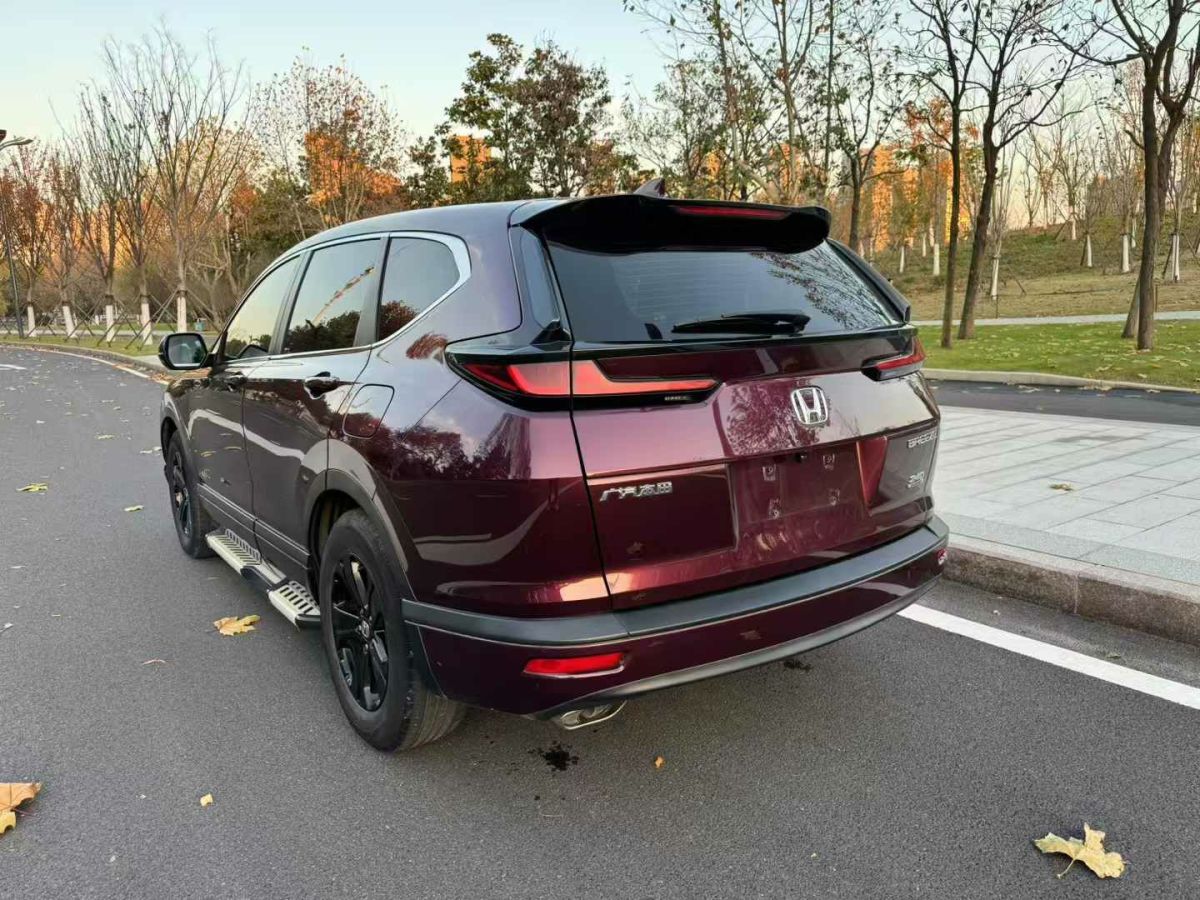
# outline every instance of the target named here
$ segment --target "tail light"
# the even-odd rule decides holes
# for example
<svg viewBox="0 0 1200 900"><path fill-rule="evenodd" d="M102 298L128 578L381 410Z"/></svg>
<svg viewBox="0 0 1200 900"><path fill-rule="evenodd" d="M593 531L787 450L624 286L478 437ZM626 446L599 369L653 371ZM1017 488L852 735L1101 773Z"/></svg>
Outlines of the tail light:
<svg viewBox="0 0 1200 900"><path fill-rule="evenodd" d="M901 377L917 371L921 368L925 358L925 353L919 338L914 337L912 351L906 354L882 359L871 362L863 369L869 376L877 380L883 380Z"/></svg>
<svg viewBox="0 0 1200 900"><path fill-rule="evenodd" d="M524 668L525 674L543 677L564 678L616 673L624 667L624 654L619 651L597 655L578 657L546 658L535 658L528 661Z"/></svg>
<svg viewBox="0 0 1200 900"><path fill-rule="evenodd" d="M560 361L520 363L462 362L460 368L479 382L510 394L528 398L563 399L571 397L606 398L633 396L655 396L665 399L685 399L711 390L719 383L712 377L615 379L609 377L595 360L572 361Z"/></svg>

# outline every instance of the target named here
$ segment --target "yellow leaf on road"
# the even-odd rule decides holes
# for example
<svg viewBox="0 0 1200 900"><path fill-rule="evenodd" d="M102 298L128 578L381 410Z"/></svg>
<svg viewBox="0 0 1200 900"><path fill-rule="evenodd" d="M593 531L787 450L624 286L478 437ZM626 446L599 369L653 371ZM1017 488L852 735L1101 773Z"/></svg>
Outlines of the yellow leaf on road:
<svg viewBox="0 0 1200 900"><path fill-rule="evenodd" d="M213 795L210 793L203 795L200 799L200 804L202 808L209 806L213 803Z"/></svg>
<svg viewBox="0 0 1200 900"><path fill-rule="evenodd" d="M32 483L17 489L18 492L35 493L40 492L44 492L48 489L48 485L45 483Z"/></svg>
<svg viewBox="0 0 1200 900"><path fill-rule="evenodd" d="M108 440L114 437L112 434L101 434L96 436L96 440Z"/></svg>
<svg viewBox="0 0 1200 900"><path fill-rule="evenodd" d="M15 828L16 822L15 808L27 800L31 799L37 795L41 787L40 783L31 782L27 783L0 783L0 835L9 829Z"/></svg>
<svg viewBox="0 0 1200 900"><path fill-rule="evenodd" d="M144 507L141 505L132 505L124 508L124 512L135 512L143 510Z"/></svg>
<svg viewBox="0 0 1200 900"><path fill-rule="evenodd" d="M234 616L224 617L215 621L214 626L222 635L231 636L243 634L255 630L254 625L261 618L257 615L239 617Z"/></svg>
<svg viewBox="0 0 1200 900"><path fill-rule="evenodd" d="M656 757L654 761L654 765L656 769L661 769L665 764L665 759L661 755Z"/></svg>
<svg viewBox="0 0 1200 900"><path fill-rule="evenodd" d="M1120 853L1105 851L1103 844L1105 833L1094 829L1084 823L1084 839L1060 837L1050 832L1045 837L1034 841L1038 849L1047 854L1059 853L1069 856L1072 861L1057 877L1062 878L1076 861L1083 863L1100 878L1119 877L1123 874L1125 863Z"/></svg>

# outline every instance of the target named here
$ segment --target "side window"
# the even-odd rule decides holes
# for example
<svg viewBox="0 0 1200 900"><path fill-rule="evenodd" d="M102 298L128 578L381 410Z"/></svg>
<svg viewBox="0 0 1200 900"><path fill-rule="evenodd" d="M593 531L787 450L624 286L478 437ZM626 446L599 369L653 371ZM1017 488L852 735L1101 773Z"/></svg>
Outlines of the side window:
<svg viewBox="0 0 1200 900"><path fill-rule="evenodd" d="M378 322L378 338L383 339L401 329L453 287L460 275L453 254L445 244L432 240L416 238L393 238L389 246L385 267Z"/></svg>
<svg viewBox="0 0 1200 900"><path fill-rule="evenodd" d="M267 355L281 306L285 301L300 257L294 257L276 268L259 282L238 310L227 328L222 355L223 359L248 359Z"/></svg>
<svg viewBox="0 0 1200 900"><path fill-rule="evenodd" d="M368 302L373 302L376 269L379 255L379 241L374 239L334 245L314 251L300 285L284 338L283 353L294 353L348 348L355 345L355 338L360 318Z"/></svg>

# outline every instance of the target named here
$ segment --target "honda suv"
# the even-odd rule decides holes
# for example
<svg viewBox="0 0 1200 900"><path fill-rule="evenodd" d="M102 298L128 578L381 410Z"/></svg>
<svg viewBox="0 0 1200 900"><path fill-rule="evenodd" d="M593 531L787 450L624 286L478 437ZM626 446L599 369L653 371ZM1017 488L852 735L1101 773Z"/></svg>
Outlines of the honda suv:
<svg viewBox="0 0 1200 900"><path fill-rule="evenodd" d="M637 193L571 200L539 200L409 211L342 225L300 243L269 266L253 285L211 349L197 333L170 334L158 351L166 368L186 371L165 389L161 423L166 475L179 542L190 557L217 555L240 571L294 625L318 627L339 701L355 730L376 748L409 748L445 735L473 705L580 726L607 719L631 696L770 662L839 639L892 615L930 588L944 564L947 529L933 514L930 492L940 412L919 371L923 357L904 299L849 249L828 239L829 215L824 209L671 199Z"/></svg>

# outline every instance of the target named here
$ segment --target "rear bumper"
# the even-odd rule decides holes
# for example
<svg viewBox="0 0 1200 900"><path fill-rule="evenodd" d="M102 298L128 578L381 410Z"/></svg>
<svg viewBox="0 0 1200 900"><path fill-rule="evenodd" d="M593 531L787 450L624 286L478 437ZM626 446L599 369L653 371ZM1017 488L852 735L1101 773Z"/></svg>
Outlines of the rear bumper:
<svg viewBox="0 0 1200 900"><path fill-rule="evenodd" d="M948 528L937 517L905 537L857 555L806 572L729 591L641 608L562 618L513 618L468 612L405 600L404 617L419 630L431 674L446 695L462 702L518 714L545 716L575 708L594 706L663 688L760 665L835 641L882 620L915 601L931 587L941 573L940 553L948 543ZM625 667L619 672L573 678L544 678L523 674L524 664L531 658L616 652L625 653Z"/></svg>

